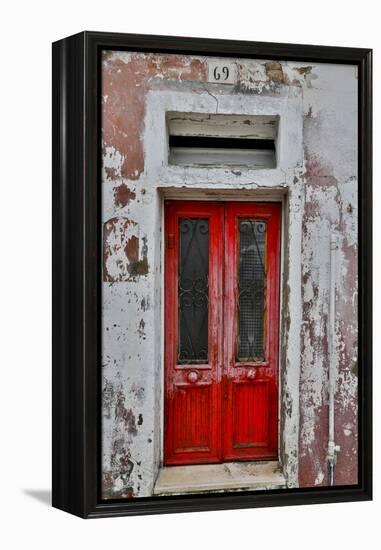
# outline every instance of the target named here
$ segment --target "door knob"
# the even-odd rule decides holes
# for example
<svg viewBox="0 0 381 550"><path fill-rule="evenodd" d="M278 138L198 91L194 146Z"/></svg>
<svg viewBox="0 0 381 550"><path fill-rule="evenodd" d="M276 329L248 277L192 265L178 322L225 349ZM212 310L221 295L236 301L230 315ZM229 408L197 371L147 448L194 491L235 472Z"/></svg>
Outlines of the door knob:
<svg viewBox="0 0 381 550"><path fill-rule="evenodd" d="M198 372L196 371L190 371L188 374L187 378L190 383L194 383L198 380L199 376Z"/></svg>

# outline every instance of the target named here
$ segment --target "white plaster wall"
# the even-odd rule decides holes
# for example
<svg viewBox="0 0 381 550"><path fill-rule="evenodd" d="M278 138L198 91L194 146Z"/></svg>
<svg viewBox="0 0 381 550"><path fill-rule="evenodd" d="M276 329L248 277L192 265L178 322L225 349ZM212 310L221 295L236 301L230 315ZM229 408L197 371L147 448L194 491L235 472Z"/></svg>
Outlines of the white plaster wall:
<svg viewBox="0 0 381 550"><path fill-rule="evenodd" d="M110 146L105 146L103 184L103 220L109 228L107 270L111 279L104 283L103 314L103 364L104 388L103 445L104 493L106 498L122 496L150 496L160 463L162 450L162 382L163 376L162 283L162 196L186 188L195 193L218 188L222 194L230 190L250 190L268 194L286 192L281 340L281 387L280 457L290 487L297 486L300 479L301 457L309 458L302 467L311 468L312 454L317 456L313 474L320 484L324 481L324 437L315 430L327 397L327 357L324 348L316 349L316 338L322 342L327 329L325 315L328 307L329 255L329 233L334 226L346 237L345 247L356 247L357 237L355 209L350 215L347 206L356 209L357 170L356 121L356 81L353 67L320 65L308 68L299 63L282 63L281 75L277 63L273 69L261 61L239 60L238 64L239 84L235 87L225 87L157 75L150 79L145 98L144 121L140 137L144 150L144 169L137 179L131 180L122 177L123 153ZM195 168L168 166L165 111L192 112L248 114L276 114L280 116L277 168L272 170L231 170L224 168ZM139 240L139 261L146 257L148 272L131 277L125 248L131 236ZM341 295L350 261L340 249L338 280L339 301L355 303L356 288L349 297L347 290ZM341 372L344 406L353 409L356 395L355 380ZM115 206L115 187L123 184L132 189L135 197L123 206ZM130 53L113 53L111 62L116 59L127 65L131 59ZM318 161L320 173L314 173ZM315 339L311 342L311 326ZM357 327L352 323L353 335Z"/></svg>
<svg viewBox="0 0 381 550"><path fill-rule="evenodd" d="M338 236L339 243L336 288L335 360L338 370L336 398L336 440L342 446L336 469L338 483L352 482L357 464L357 440L354 436L357 430L357 375L352 366L357 366L357 143L357 78L355 66L317 65L313 71L316 77L314 86L306 87L304 94L304 142L306 162L305 171L305 210L303 226L303 245L302 266L304 311L302 337L301 441L299 459L306 473L305 478L314 479L314 485L328 482L324 459L327 442L327 432L323 431L326 425L328 368L327 346L329 301L330 235L333 230ZM345 427L350 424L350 437L345 436Z"/></svg>

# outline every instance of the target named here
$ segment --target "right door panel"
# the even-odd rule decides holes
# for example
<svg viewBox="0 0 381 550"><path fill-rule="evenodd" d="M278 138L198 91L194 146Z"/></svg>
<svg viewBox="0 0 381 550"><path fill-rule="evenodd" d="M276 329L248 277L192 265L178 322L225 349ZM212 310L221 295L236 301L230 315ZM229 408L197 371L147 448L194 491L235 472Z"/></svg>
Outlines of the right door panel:
<svg viewBox="0 0 381 550"><path fill-rule="evenodd" d="M245 460L272 459L277 457L278 439L278 351L279 329L279 286L281 205L277 203L227 203L225 209L225 245L224 348L222 369L224 390L223 421L223 460Z"/></svg>

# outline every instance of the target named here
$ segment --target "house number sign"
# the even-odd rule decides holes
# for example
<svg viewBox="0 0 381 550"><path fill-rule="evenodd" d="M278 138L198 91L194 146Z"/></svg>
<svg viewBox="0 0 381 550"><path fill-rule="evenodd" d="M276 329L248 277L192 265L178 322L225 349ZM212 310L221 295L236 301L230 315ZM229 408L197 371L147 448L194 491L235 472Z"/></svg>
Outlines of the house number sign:
<svg viewBox="0 0 381 550"><path fill-rule="evenodd" d="M237 68L235 63L228 62L222 61L208 61L208 82L222 84L235 84L236 82Z"/></svg>

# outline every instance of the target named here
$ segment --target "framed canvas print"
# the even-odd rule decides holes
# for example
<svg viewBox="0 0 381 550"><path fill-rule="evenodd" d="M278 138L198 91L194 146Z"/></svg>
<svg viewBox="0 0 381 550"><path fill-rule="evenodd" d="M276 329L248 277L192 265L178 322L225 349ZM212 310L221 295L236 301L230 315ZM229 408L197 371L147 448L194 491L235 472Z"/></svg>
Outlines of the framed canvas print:
<svg viewBox="0 0 381 550"><path fill-rule="evenodd" d="M53 44L53 506L83 517L91 517L346 501L372 498L371 454L371 50L364 49L84 32Z"/></svg>

